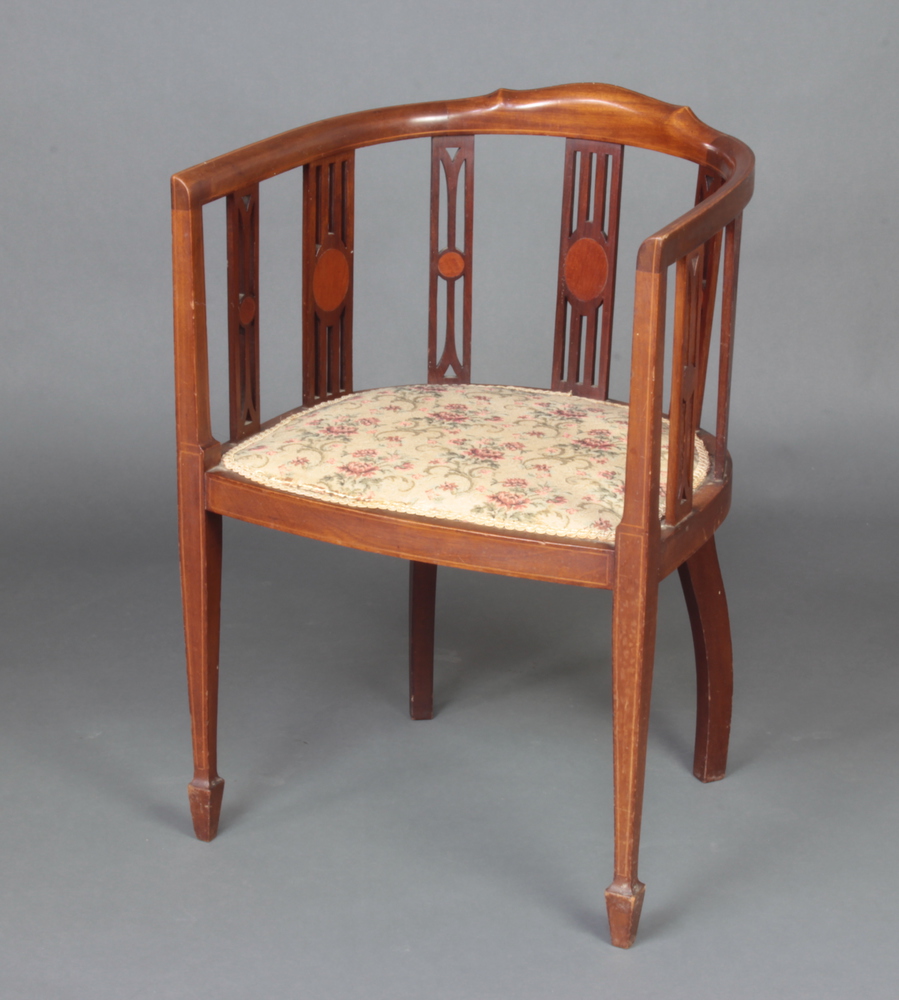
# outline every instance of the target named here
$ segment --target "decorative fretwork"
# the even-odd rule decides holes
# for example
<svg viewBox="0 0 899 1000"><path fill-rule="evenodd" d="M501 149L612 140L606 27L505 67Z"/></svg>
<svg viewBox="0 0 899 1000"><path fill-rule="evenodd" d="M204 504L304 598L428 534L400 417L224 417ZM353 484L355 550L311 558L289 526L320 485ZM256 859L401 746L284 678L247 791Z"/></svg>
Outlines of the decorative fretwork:
<svg viewBox="0 0 899 1000"><path fill-rule="evenodd" d="M303 328L303 401L306 406L352 392L353 206L354 184L354 157L352 152L340 156L314 161L304 167Z"/></svg>
<svg viewBox="0 0 899 1000"><path fill-rule="evenodd" d="M441 135L432 138L428 379L429 383L470 383L472 239L474 176L474 137L469 135ZM456 320L457 286L461 283L462 304L461 357L459 351ZM442 350L438 343L439 313L443 316L444 336ZM464 213L461 228L459 224L459 210ZM441 189L445 190L445 198L441 198ZM439 309L441 298L445 309Z"/></svg>
<svg viewBox="0 0 899 1000"><path fill-rule="evenodd" d="M259 430L260 418L260 400L258 319L259 241L258 184L227 196L228 295L230 436L232 440L238 440Z"/></svg>
<svg viewBox="0 0 899 1000"><path fill-rule="evenodd" d="M598 399L608 399L609 372L621 186L622 145L594 141L568 139L566 144L558 286L552 379L552 388Z"/></svg>

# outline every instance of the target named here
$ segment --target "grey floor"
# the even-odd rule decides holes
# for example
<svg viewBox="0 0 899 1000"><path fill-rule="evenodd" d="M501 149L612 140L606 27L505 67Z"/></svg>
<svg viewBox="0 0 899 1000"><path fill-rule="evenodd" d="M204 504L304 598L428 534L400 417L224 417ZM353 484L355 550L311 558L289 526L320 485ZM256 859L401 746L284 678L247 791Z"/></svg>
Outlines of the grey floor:
<svg viewBox="0 0 899 1000"><path fill-rule="evenodd" d="M725 781L704 787L690 775L693 715L690 636L676 578L663 585L645 810L642 875L648 887L639 943L628 953L608 945L602 893L612 874L608 594L445 570L440 577L436 718L413 724L405 711L405 565L397 561L328 547L237 524L227 531L222 669L221 770L227 785L219 838L208 846L192 839L186 796L190 759L174 541L165 529L135 541L113 525L84 543L13 547L3 600L2 815L1 995L10 1000L96 998L585 998L590 997L893 998L899 981L896 935L899 892L895 630L886 525L866 524L849 536L827 521L775 523L734 514L718 537L731 600L737 660L737 691L730 773Z"/></svg>

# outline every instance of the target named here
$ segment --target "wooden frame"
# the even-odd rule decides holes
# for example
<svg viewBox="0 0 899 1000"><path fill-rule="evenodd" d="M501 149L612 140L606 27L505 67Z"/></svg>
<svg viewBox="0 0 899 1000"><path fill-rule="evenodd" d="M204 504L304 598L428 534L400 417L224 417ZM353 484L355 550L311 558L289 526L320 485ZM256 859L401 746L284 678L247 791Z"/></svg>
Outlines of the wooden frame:
<svg viewBox="0 0 899 1000"><path fill-rule="evenodd" d="M733 335L742 211L752 195L754 160L748 146L701 123L690 110L607 85L582 84L375 110L310 124L183 171L172 177L173 263L181 568L195 769L189 792L196 835L206 841L216 834L223 787L215 761L222 516L228 516L298 534L410 560L410 710L414 718L428 718L432 709L433 625L438 564L613 590L613 706L615 798L615 865L606 900L613 944L627 948L634 940L645 890L637 873L658 582L677 569L684 589L696 649L698 710L694 772L704 782L724 776L732 687L730 632L713 536L729 508L731 491L727 439ZM669 225L643 241L637 257L629 400L630 411L624 512L614 544L541 536L338 505L271 490L218 467L223 445L213 437L210 422L202 210L211 200L228 199L231 441L259 427L258 200L261 181L302 166L305 174L303 405L352 392L352 163L355 149L401 139L431 136L433 144L429 381L470 381L473 142L482 133L561 136L581 155L603 156L611 171L610 208L604 228L588 230L585 187L566 175L566 210L577 223L563 233L560 254L560 304L576 298L585 309L605 302L602 328L594 338L588 376L571 385L581 363L564 364L566 322L557 323L553 385L590 395L607 396L613 283L596 275L598 252L578 239L596 242L613 277L622 147L641 146L693 161L699 168L695 205ZM694 492L691 478L693 447L706 381L719 276L721 289L717 416L713 433L700 432L711 456L711 472ZM464 164L464 246L450 228L445 248L434 235L441 206L437 170L448 167L447 148L457 148ZM659 498L668 271L676 269L668 489L661 512ZM439 349L435 282L451 287L464 274L462 357L454 331ZM452 216L460 163L446 173L448 209Z"/></svg>

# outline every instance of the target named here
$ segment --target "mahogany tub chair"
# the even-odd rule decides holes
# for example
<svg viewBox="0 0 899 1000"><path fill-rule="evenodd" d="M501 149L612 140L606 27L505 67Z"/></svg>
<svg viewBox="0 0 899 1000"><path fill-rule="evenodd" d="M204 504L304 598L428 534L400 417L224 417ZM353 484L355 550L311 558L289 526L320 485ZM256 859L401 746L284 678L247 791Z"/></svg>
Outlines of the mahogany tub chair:
<svg viewBox="0 0 899 1000"><path fill-rule="evenodd" d="M316 539L406 559L410 565L410 711L415 720L431 717L436 570L440 565L611 590L615 871L606 899L612 944L628 948L634 940L644 895L637 868L659 581L678 570L694 638L698 689L694 774L705 783L724 777L730 724L733 663L728 615L714 538L731 501L728 408L742 211L752 195L754 158L748 146L701 123L691 111L612 86L582 84L372 110L310 124L185 170L172 177L176 378L181 569L195 772L188 793L196 836L209 842L216 835L224 785L215 765L223 515ZM554 332L547 329L548 390L474 384L471 363L475 136L487 133L560 137L562 219ZM354 151L364 146L429 137L432 151L429 283L426 384L353 392ZM259 184L270 177L303 167L302 406L263 424L259 396ZM699 179L673 222L643 240L637 253L628 400L608 400L624 146L642 147L696 163ZM230 440L220 444L211 430L202 208L220 197L226 199ZM715 390L714 430L698 428L707 380ZM672 308L668 309L668 274L674 266Z"/></svg>

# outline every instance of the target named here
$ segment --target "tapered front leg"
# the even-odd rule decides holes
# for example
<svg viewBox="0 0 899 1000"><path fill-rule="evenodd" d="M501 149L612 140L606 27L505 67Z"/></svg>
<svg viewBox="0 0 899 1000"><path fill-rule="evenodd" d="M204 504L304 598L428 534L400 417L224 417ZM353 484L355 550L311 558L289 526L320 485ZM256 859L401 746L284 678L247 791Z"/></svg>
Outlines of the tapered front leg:
<svg viewBox="0 0 899 1000"><path fill-rule="evenodd" d="M701 781L708 782L721 779L725 776L731 721L733 686L733 655L727 603L713 536L678 570L688 609L694 641L697 677L697 716L694 761L694 774Z"/></svg>
<svg viewBox="0 0 899 1000"><path fill-rule="evenodd" d="M412 719L429 719L433 717L433 675L436 586L437 565L410 561L409 616L410 639L409 644L410 712Z"/></svg>
<svg viewBox="0 0 899 1000"><path fill-rule="evenodd" d="M216 749L222 548L222 517L182 502L180 510L180 548L188 681L194 763L194 777L188 787L190 805L195 833L199 840L211 841L217 833L224 783L217 773Z"/></svg>
<svg viewBox="0 0 899 1000"><path fill-rule="evenodd" d="M613 706L615 847L614 880L605 892L612 944L626 949L633 944L639 923L645 887L638 879L638 861L657 611L658 584L655 572L650 571L646 536L619 531L617 545L619 566L613 598L612 662Z"/></svg>

